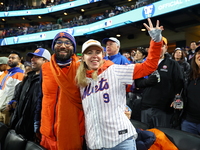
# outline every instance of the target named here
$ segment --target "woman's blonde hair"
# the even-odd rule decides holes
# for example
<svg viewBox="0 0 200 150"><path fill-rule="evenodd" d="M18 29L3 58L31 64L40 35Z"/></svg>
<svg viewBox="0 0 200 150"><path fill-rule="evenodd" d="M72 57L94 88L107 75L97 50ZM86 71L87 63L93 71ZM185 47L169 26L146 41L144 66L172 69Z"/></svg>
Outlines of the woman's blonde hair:
<svg viewBox="0 0 200 150"><path fill-rule="evenodd" d="M76 76L75 78L76 82L79 87L86 87L89 83L89 82L86 77L87 72L88 68L84 61L82 60L78 69L77 70ZM95 79L96 80L98 75L97 72L97 70L93 72L92 75L92 79Z"/></svg>

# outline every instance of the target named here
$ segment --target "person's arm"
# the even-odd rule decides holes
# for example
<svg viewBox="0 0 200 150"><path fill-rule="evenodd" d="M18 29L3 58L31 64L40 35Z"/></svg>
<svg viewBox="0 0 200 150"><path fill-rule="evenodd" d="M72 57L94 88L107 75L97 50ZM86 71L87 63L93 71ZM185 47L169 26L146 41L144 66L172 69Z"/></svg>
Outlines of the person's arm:
<svg viewBox="0 0 200 150"><path fill-rule="evenodd" d="M151 75L147 78L140 78L135 80L135 86L138 88L144 88L152 86L157 84L158 83L158 79L156 75Z"/></svg>
<svg viewBox="0 0 200 150"><path fill-rule="evenodd" d="M15 86L14 95L11 101L9 101L6 107L7 110L10 110L15 109L17 102L18 104L20 93L21 95L21 88L22 82L20 82Z"/></svg>
<svg viewBox="0 0 200 150"><path fill-rule="evenodd" d="M154 28L150 19L148 17L149 26L146 24L143 25L147 28L147 29L152 39L150 43L149 53L147 57L146 61L142 62L144 63L139 63L135 64L134 74L133 75L133 79L137 79L148 75L155 71L158 65L158 62L160 58L161 48L163 43L162 42L162 37L161 33L163 29L163 26L160 26L159 28L159 22L158 20L155 28Z"/></svg>

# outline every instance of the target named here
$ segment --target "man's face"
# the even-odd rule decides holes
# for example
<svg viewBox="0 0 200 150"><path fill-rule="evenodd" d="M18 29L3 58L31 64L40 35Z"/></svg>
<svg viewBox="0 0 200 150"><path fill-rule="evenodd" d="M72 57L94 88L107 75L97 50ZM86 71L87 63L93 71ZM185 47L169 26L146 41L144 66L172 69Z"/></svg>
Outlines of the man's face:
<svg viewBox="0 0 200 150"><path fill-rule="evenodd" d="M9 60L8 61L8 65L12 68L17 67L21 61L18 55L16 54L10 54L8 58Z"/></svg>
<svg viewBox="0 0 200 150"><path fill-rule="evenodd" d="M70 59L71 55L72 56L74 49L72 42L68 39L66 38L59 38L59 40L58 38L56 42L55 40L55 45L54 47L55 51L56 59L60 61L64 61L63 62L69 59Z"/></svg>
<svg viewBox="0 0 200 150"><path fill-rule="evenodd" d="M193 41L190 45L190 48L193 50L195 50L197 47L196 43L194 42Z"/></svg>
<svg viewBox="0 0 200 150"><path fill-rule="evenodd" d="M41 67L46 61L44 58L39 56L33 55L32 59L31 57L31 62L32 70L37 72L40 71Z"/></svg>
<svg viewBox="0 0 200 150"><path fill-rule="evenodd" d="M107 41L106 46L106 52L109 56L116 55L119 51L119 45L116 44L118 43L111 41Z"/></svg>

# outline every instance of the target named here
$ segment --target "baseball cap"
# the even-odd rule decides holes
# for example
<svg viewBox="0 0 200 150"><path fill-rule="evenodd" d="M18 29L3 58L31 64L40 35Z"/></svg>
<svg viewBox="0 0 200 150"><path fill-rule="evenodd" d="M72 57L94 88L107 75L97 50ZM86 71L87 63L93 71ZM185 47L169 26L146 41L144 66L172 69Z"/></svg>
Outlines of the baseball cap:
<svg viewBox="0 0 200 150"><path fill-rule="evenodd" d="M31 52L27 54L28 55L26 56L33 57L33 55L37 56L42 57L50 61L51 56L50 52L46 49L43 48L39 48L35 50L34 53L31 53Z"/></svg>
<svg viewBox="0 0 200 150"><path fill-rule="evenodd" d="M104 50L103 47L102 47L100 42L96 40L92 39L91 39L87 41L83 44L82 49L82 53L84 53L86 49L90 47L90 46L94 46L98 47L103 51Z"/></svg>
<svg viewBox="0 0 200 150"><path fill-rule="evenodd" d="M116 42L120 47L120 42L117 38L111 37L109 38L104 38L102 41L103 44L106 44L108 42L106 41L111 41Z"/></svg>
<svg viewBox="0 0 200 150"><path fill-rule="evenodd" d="M166 38L164 37L162 37L163 42L166 46L168 43L168 42Z"/></svg>
<svg viewBox="0 0 200 150"><path fill-rule="evenodd" d="M8 60L8 58L6 57L0 57L0 64L7 64Z"/></svg>

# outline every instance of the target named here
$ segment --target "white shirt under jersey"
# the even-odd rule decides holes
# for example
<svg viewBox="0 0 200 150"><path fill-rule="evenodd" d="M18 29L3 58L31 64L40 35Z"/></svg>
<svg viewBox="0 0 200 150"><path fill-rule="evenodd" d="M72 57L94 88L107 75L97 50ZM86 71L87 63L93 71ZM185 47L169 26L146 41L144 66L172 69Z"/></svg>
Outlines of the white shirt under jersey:
<svg viewBox="0 0 200 150"><path fill-rule="evenodd" d="M88 78L90 84L86 87L81 89L82 102L85 115L86 135L86 141L89 148L92 149L111 148L117 145L128 138L132 136L136 139L137 138L137 134L135 129L128 118L124 113L126 104L126 84L133 84L133 78L134 64L126 65L117 65L112 65L98 76L97 80L95 80Z"/></svg>

